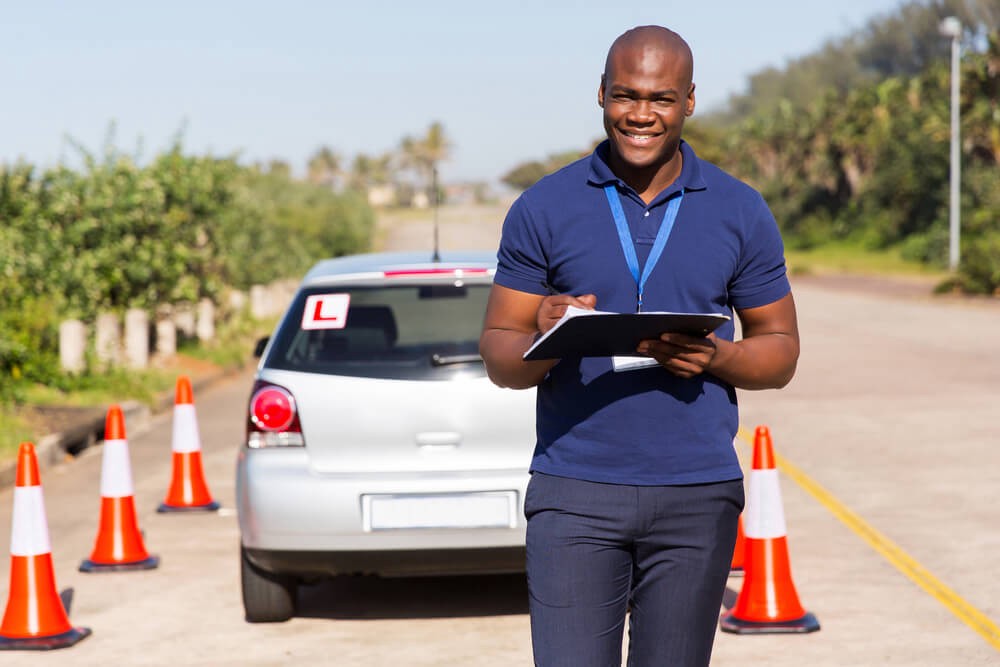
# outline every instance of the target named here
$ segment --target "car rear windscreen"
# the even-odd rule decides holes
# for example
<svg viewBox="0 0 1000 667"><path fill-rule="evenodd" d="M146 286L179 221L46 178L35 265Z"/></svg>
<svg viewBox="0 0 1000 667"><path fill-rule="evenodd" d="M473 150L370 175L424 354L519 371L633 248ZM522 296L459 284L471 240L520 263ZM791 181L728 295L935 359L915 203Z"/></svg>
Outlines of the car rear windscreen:
<svg viewBox="0 0 1000 667"><path fill-rule="evenodd" d="M324 374L401 379L449 379L457 375L484 375L485 371L478 353L478 343L490 287L486 284L442 284L339 288L329 287L309 288L298 293L282 323L265 361L266 368Z"/></svg>

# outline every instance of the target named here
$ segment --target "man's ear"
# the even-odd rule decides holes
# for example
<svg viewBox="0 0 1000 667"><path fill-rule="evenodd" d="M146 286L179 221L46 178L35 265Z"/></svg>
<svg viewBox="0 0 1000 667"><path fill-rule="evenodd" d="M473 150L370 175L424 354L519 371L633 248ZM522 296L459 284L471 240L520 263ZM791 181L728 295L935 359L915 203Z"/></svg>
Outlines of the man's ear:
<svg viewBox="0 0 1000 667"><path fill-rule="evenodd" d="M605 80L605 75L602 74L599 86L598 95L598 103L599 107L604 108L604 97L606 78Z"/></svg>
<svg viewBox="0 0 1000 667"><path fill-rule="evenodd" d="M692 83L688 94L686 102L685 115L689 117L693 115L695 108L696 104L695 95L695 85L696 84Z"/></svg>

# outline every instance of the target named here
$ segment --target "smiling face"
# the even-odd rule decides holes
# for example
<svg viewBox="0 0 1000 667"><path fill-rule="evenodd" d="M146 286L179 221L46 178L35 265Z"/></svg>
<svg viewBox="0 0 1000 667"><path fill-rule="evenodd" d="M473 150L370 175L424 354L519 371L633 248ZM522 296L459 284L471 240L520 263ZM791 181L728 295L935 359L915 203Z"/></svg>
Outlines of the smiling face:
<svg viewBox="0 0 1000 667"><path fill-rule="evenodd" d="M691 52L680 37L665 28L649 26L627 32L615 42L610 50L598 94L598 103L603 109L604 124L610 143L610 165L617 175L640 192L668 186L680 174L681 160L678 151L684 119L693 114L695 103Z"/></svg>

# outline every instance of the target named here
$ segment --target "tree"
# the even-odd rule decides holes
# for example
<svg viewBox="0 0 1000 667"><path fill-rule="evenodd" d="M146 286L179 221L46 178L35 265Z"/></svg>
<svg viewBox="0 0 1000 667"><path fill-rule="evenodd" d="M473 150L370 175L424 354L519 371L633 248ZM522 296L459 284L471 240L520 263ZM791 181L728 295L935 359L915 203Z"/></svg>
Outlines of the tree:
<svg viewBox="0 0 1000 667"><path fill-rule="evenodd" d="M528 161L520 164L516 166L500 178L502 182L512 188L518 190L525 190L549 173L546 165L539 161Z"/></svg>
<svg viewBox="0 0 1000 667"><path fill-rule="evenodd" d="M291 177L291 167L288 162L281 159L270 159L266 166L266 173L288 179Z"/></svg>
<svg viewBox="0 0 1000 667"><path fill-rule="evenodd" d="M399 149L399 155L402 168L413 170L429 197L433 197L434 176L439 163L447 159L451 149L451 144L446 135L443 125L435 120L428 128L426 133L422 138L404 137L401 141Z"/></svg>
<svg viewBox="0 0 1000 667"><path fill-rule="evenodd" d="M393 156L389 153L374 157L361 153L355 156L348 177L348 185L352 188L361 192L365 192L372 187L386 185L393 181Z"/></svg>
<svg viewBox="0 0 1000 667"><path fill-rule="evenodd" d="M584 150L569 150L551 154L542 161L530 161L519 164L502 176L501 181L512 188L519 190L525 190L544 176L553 172L589 154L600 141L593 141L591 148Z"/></svg>
<svg viewBox="0 0 1000 667"><path fill-rule="evenodd" d="M315 151L310 158L307 165L307 177L310 182L320 185L324 185L333 189L336 185L341 172L341 161L339 156L325 144Z"/></svg>

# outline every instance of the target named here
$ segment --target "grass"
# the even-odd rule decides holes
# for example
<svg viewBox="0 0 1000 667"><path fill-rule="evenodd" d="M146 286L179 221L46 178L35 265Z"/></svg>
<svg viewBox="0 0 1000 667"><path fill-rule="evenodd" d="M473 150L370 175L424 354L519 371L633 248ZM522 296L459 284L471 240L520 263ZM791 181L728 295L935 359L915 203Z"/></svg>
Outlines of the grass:
<svg viewBox="0 0 1000 667"><path fill-rule="evenodd" d="M867 249L857 244L845 243L830 243L820 247L804 250L786 249L786 260L791 274L847 273L869 275L886 275L944 281L949 274L943 270L930 268L923 264L903 258L898 249L875 251Z"/></svg>
<svg viewBox="0 0 1000 667"><path fill-rule="evenodd" d="M0 461L13 458L20 443L26 441L35 442L37 437L35 427L30 420L17 412L12 407L0 407Z"/></svg>
<svg viewBox="0 0 1000 667"><path fill-rule="evenodd" d="M176 380L175 371L164 368L138 371L116 370L110 372L83 376L75 380L66 391L50 386L35 384L24 387L24 401L25 405L44 406L86 407L133 400L151 404L157 396L171 387Z"/></svg>
<svg viewBox="0 0 1000 667"><path fill-rule="evenodd" d="M137 401L151 407L163 396L173 391L177 378L181 374L192 375L210 370L208 364L179 354L168 366L137 371L117 370L105 373L80 376L72 381L66 390L40 384L32 384L21 387L21 402L15 406L0 406L0 461L10 460L15 454L20 443L26 441L38 444L42 437L60 429L58 424L69 417L57 418L51 412L41 413L43 408L92 408Z"/></svg>

